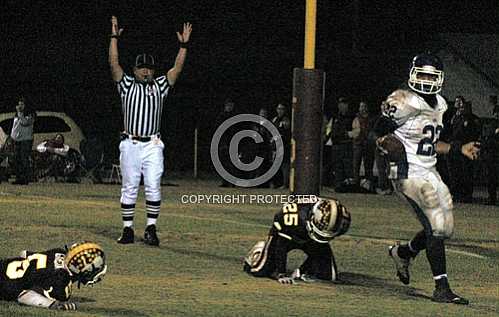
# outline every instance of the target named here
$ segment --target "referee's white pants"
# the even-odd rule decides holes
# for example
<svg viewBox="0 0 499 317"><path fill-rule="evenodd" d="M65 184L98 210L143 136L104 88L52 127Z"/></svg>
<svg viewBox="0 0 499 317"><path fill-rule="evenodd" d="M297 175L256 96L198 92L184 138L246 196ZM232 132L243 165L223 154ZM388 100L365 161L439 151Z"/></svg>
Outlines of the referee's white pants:
<svg viewBox="0 0 499 317"><path fill-rule="evenodd" d="M164 147L164 143L158 138L154 138L152 141L146 142L133 141L129 139L122 140L119 146L120 152L120 164L122 176L121 203L129 205L136 203L142 174L144 177L144 184L146 201L156 202L161 200L161 191L160 189L161 179L164 169L163 163L164 159L163 151Z"/></svg>

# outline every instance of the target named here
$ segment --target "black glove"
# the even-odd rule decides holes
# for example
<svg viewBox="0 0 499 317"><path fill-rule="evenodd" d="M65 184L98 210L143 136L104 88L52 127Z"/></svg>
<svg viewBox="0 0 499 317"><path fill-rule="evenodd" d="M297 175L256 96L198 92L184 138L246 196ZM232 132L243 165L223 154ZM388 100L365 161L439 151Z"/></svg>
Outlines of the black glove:
<svg viewBox="0 0 499 317"><path fill-rule="evenodd" d="M284 274L279 274L277 277L277 281L281 284L293 284L295 283L293 278Z"/></svg>
<svg viewBox="0 0 499 317"><path fill-rule="evenodd" d="M71 302L66 302L56 301L50 305L49 309L60 310L76 310L77 308L75 303Z"/></svg>

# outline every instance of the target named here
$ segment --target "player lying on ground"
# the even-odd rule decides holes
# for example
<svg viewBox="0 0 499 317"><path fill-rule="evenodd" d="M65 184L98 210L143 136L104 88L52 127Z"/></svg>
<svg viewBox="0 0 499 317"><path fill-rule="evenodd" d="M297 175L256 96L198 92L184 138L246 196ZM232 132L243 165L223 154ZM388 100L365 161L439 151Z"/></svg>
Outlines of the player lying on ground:
<svg viewBox="0 0 499 317"><path fill-rule="evenodd" d="M332 281L337 280L338 275L337 268L332 250L328 241L347 232L350 226L351 218L345 207L336 200L319 198L317 202L304 204L290 203L283 206L282 210L275 214L273 223L266 241L259 241L251 249L244 261L244 271L256 277L270 277L284 284L292 284L294 280L311 281L318 279ZM299 249L305 252L307 258L303 264L290 275L287 274L286 266L288 252L295 249Z"/></svg>
<svg viewBox="0 0 499 317"><path fill-rule="evenodd" d="M382 116L373 128L379 137L376 143L389 162L390 169L389 174L397 191L412 207L423 228L408 244L390 246L389 254L394 261L399 279L405 284L410 283L409 268L411 260L415 258L420 251L425 250L433 275L435 286L433 301L460 304L469 304L468 300L453 293L450 288L447 277L444 241L452 236L454 230L452 198L448 188L436 170L437 154L446 154L452 151L460 153L469 159L477 159L479 152L479 144L475 142L463 144L456 142L451 144L439 141L439 136L443 129L442 117L447 108L446 100L439 95L444 80L443 65L438 57L428 54L422 54L415 57L411 68L408 82L410 89L396 90L386 100L387 106Z"/></svg>
<svg viewBox="0 0 499 317"><path fill-rule="evenodd" d="M15 301L25 305L65 310L76 310L76 304L68 301L72 292L72 283L78 282L78 289L82 285L92 285L100 281L106 273L107 267L103 250L99 245L91 242L83 242L74 244L68 249L57 248L41 252L22 251L19 257L0 260L0 300Z"/></svg>

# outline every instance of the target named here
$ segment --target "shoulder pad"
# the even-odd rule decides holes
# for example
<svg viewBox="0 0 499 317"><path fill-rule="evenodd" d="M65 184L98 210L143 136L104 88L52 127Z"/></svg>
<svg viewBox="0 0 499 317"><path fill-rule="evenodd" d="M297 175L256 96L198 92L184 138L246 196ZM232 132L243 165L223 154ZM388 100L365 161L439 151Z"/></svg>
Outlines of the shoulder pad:
<svg viewBox="0 0 499 317"><path fill-rule="evenodd" d="M404 90L400 89L393 92L393 93L388 96L386 101L388 105L392 105L398 107L405 107L403 106L411 107L414 103L414 101L416 97L413 93L407 90Z"/></svg>
<svg viewBox="0 0 499 317"><path fill-rule="evenodd" d="M400 126L410 118L414 113L414 112L419 110L418 96L411 92L406 90L397 90L388 96L386 101L386 105L383 110L383 115L389 118L394 122L397 127Z"/></svg>
<svg viewBox="0 0 499 317"><path fill-rule="evenodd" d="M437 94L437 98L438 104L441 110L444 112L449 109L448 108L447 101L441 95Z"/></svg>

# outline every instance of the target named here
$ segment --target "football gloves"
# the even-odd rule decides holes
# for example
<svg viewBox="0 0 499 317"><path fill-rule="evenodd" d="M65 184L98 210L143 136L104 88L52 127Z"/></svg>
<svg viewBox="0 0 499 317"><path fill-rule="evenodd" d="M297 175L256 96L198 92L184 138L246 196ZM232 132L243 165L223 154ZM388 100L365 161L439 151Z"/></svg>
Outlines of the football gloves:
<svg viewBox="0 0 499 317"><path fill-rule="evenodd" d="M281 284L288 284L290 285L295 283L294 279L290 276L288 276L284 274L279 274L277 277L277 281Z"/></svg>
<svg viewBox="0 0 499 317"><path fill-rule="evenodd" d="M72 302L66 302L56 301L50 305L49 308L49 309L60 310L76 310L77 308L76 304Z"/></svg>

